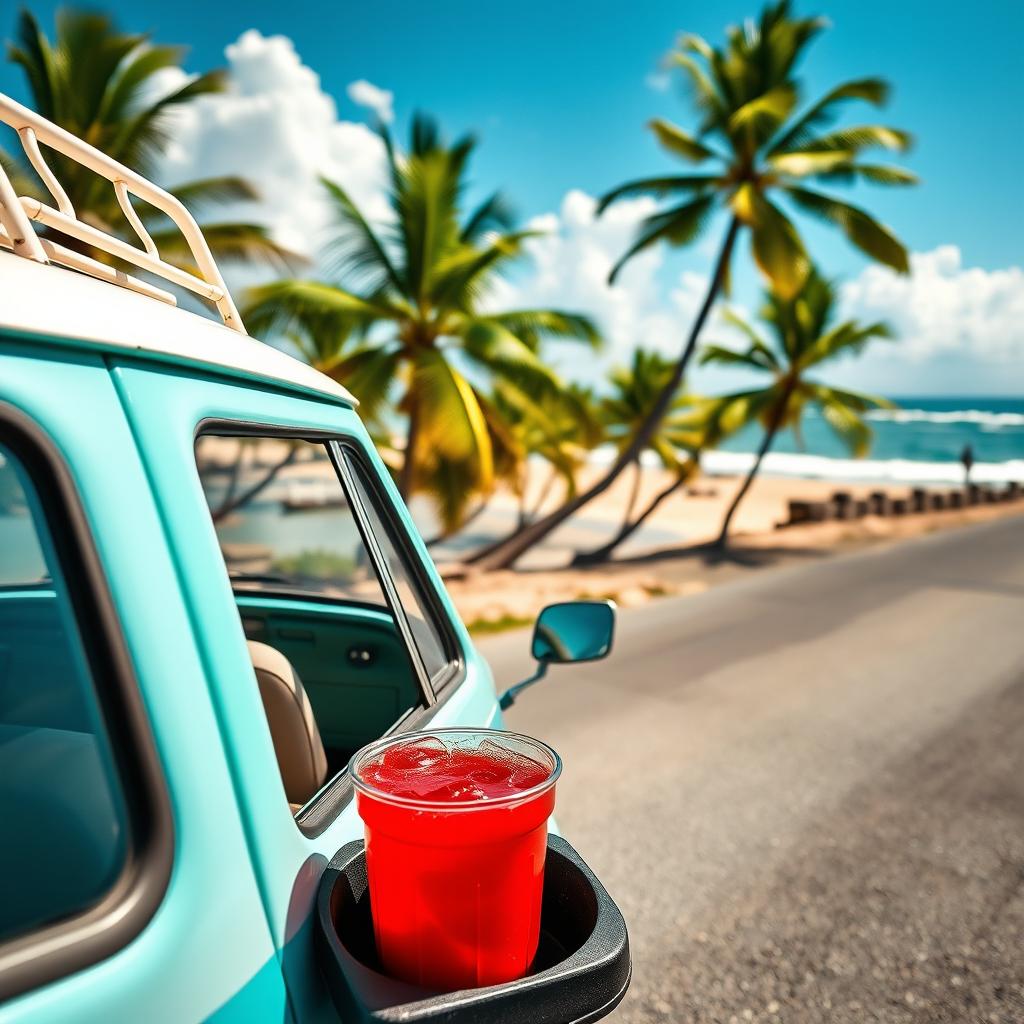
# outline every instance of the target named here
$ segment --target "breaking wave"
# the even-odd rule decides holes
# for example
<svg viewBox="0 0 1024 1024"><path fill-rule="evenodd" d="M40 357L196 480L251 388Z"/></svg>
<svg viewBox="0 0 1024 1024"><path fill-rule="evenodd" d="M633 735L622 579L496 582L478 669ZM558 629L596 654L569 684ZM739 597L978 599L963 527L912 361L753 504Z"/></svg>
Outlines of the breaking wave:
<svg viewBox="0 0 1024 1024"><path fill-rule="evenodd" d="M807 454L771 452L762 461L762 472L770 475L867 483L925 483L959 485L964 481L964 467L957 461L939 462L892 459L885 460L836 458ZM971 470L971 482L997 484L1013 481L1024 482L1024 458L995 463L976 463ZM748 471L755 457L750 453L713 451L705 454L702 461L705 473L734 475Z"/></svg>
<svg viewBox="0 0 1024 1024"><path fill-rule="evenodd" d="M995 429L1024 426L1024 413L1014 412L999 412L976 409L941 411L931 411L922 409L906 408L890 410L873 410L866 415L868 419L898 423L913 423L917 422L941 424L970 423L986 429Z"/></svg>

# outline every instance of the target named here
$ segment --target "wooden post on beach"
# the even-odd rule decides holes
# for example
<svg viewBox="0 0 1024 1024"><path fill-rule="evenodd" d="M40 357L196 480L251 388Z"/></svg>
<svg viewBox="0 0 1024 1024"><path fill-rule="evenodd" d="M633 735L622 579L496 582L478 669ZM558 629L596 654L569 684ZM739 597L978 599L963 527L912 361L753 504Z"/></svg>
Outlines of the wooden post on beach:
<svg viewBox="0 0 1024 1024"><path fill-rule="evenodd" d="M964 508L967 503L966 493L962 490L952 490L947 495L947 504L950 509L959 509Z"/></svg>
<svg viewBox="0 0 1024 1024"><path fill-rule="evenodd" d="M1005 493L1004 491L1005 500L1010 501L1015 501L1020 499L1022 492L1022 488L1019 481L1011 481L1006 486Z"/></svg>
<svg viewBox="0 0 1024 1024"><path fill-rule="evenodd" d="M891 510L891 500L887 492L883 491L875 491L870 494L869 499L872 514L883 516L890 514Z"/></svg>
<svg viewBox="0 0 1024 1024"><path fill-rule="evenodd" d="M910 501L906 498L897 498L891 500L891 514L895 516L901 516L907 514L910 509Z"/></svg>
<svg viewBox="0 0 1024 1024"><path fill-rule="evenodd" d="M853 500L851 493L844 491L838 491L833 493L831 501L835 512L835 518L842 520L852 519L856 517Z"/></svg>
<svg viewBox="0 0 1024 1024"><path fill-rule="evenodd" d="M912 511L916 513L924 512L928 510L928 490L919 487L912 490L910 499Z"/></svg>

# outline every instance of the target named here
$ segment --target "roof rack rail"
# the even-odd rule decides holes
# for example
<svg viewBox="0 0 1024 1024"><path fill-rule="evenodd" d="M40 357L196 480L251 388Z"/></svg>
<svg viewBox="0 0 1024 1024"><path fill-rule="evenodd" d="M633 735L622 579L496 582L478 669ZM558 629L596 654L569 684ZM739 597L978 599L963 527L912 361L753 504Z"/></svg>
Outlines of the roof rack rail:
<svg viewBox="0 0 1024 1024"><path fill-rule="evenodd" d="M56 204L55 208L29 196L18 196L6 172L0 165L0 245L13 249L16 254L41 263L51 262L72 268L172 304L176 302L173 294L37 234L31 222L37 222L203 297L216 307L225 325L245 335L245 328L200 228L180 200L77 137L0 93L0 122L11 126L18 134L26 155ZM39 149L40 142L110 181L124 216L142 244L142 249L79 219L70 200ZM130 201L133 194L165 214L183 234L198 268L198 276L165 262Z"/></svg>

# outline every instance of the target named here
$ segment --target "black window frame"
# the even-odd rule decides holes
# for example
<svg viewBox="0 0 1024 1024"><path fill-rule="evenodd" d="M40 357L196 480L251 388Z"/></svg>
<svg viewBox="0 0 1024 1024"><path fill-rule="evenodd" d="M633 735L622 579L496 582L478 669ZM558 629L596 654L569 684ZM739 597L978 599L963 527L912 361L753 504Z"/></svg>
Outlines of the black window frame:
<svg viewBox="0 0 1024 1024"><path fill-rule="evenodd" d="M172 870L174 850L174 822L163 770L138 682L101 561L70 469L59 449L42 427L17 407L0 400L0 441L20 462L33 487L64 582L77 627L77 636L90 672L98 708L108 738L127 817L127 851L121 871L107 891L87 909L27 931L0 944L0 1001L34 990L109 958L132 942L162 904Z"/></svg>
<svg viewBox="0 0 1024 1024"><path fill-rule="evenodd" d="M422 729L456 691L466 676L466 656L435 586L401 519L383 512L394 503L386 492L361 440L348 432L291 424L271 423L219 417L202 419L194 431L193 451L202 436L269 438L305 441L323 446L332 463L382 587L387 606L400 631L413 671L420 685L422 701L405 710L382 736ZM441 640L449 666L435 684L426 671L395 588L390 568L368 526L364 504L349 480L353 463L391 542ZM293 817L304 837L314 840L327 829L351 801L353 790L347 767L333 776ZM337 599L261 585L260 595L337 605Z"/></svg>

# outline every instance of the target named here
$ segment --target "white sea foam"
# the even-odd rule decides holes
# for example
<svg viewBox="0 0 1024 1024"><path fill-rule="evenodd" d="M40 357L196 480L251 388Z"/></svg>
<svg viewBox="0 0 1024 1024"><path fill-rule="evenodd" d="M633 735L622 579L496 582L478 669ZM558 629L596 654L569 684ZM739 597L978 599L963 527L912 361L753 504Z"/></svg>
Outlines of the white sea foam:
<svg viewBox="0 0 1024 1024"><path fill-rule="evenodd" d="M899 423L922 422L940 424L971 423L989 429L1024 426L1024 413L1012 412L996 412L973 409L938 411L906 408L890 410L874 410L866 414L869 419Z"/></svg>
<svg viewBox="0 0 1024 1024"><path fill-rule="evenodd" d="M964 481L964 468L958 461L930 462L899 459L884 460L833 458L807 454L769 453L762 462L761 471L767 475L869 483L928 483L958 485ZM1012 481L1024 482L1024 460L1010 460L999 463L976 463L971 470L971 482L997 484ZM748 471L754 460L754 454L719 451L712 451L705 454L702 461L705 472L712 474L737 474Z"/></svg>
<svg viewBox="0 0 1024 1024"><path fill-rule="evenodd" d="M834 458L810 454L771 452L763 459L761 471L764 475L795 478L835 480L853 483L963 484L965 470L959 461L934 462L899 459L879 460L873 459ZM1024 482L1024 458L995 463L978 462L972 467L971 480L976 483L1000 484L1012 481ZM712 475L737 475L747 472L753 463L755 454L726 451L708 451L702 455L702 466L705 473ZM614 450L607 446L592 453L590 461L594 464L607 465L614 459ZM661 462L649 451L642 460L645 466L657 467Z"/></svg>

